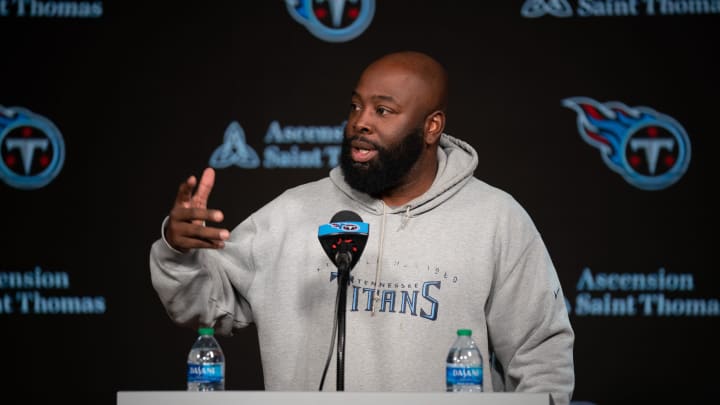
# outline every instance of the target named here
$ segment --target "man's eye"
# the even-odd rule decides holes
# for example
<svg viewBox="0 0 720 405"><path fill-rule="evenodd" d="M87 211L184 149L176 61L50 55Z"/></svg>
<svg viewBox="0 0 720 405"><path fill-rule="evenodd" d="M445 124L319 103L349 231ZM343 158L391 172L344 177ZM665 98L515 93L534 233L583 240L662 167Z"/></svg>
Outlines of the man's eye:
<svg viewBox="0 0 720 405"><path fill-rule="evenodd" d="M390 112L390 110L384 107L378 107L377 106L376 111L379 115L385 115Z"/></svg>

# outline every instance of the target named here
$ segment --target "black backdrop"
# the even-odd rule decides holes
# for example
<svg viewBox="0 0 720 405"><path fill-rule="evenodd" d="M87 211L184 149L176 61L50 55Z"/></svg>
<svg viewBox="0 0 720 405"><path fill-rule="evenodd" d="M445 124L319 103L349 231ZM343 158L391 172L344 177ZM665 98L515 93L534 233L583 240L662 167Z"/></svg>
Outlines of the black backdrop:
<svg viewBox="0 0 720 405"><path fill-rule="evenodd" d="M0 104L8 113L20 107L52 122L62 136L65 151L62 169L47 185L28 189L0 182L3 225L0 261L0 296L4 390L112 405L117 390L180 390L185 388L185 358L196 332L171 323L150 284L147 256L181 180L204 169L231 122L240 123L247 145L264 158L266 132L273 121L284 127L338 127L346 117L350 92L361 69L374 58L391 50L412 49L428 52L446 64L452 79L447 132L471 143L481 155L476 176L513 194L531 213L550 250L564 286L576 335L576 400L599 404L662 403L672 398L709 399L718 360L718 278L711 262L714 205L709 194L718 177L711 170L717 127L719 1L655 2L655 15L647 13L648 2L638 2L635 16L630 1L567 1L572 16L553 15L550 1L483 2L407 0L360 2L376 6L369 27L352 40L331 42L318 38L293 18L283 0L255 2L64 2L89 5L100 15L85 18L61 13L57 2L30 2L22 15L17 1L0 1L1 72ZM603 162L600 150L583 140L576 111L561 105L569 97L585 97L607 106L611 102L654 109L683 129L691 145L688 167L676 182L653 191L633 185ZM229 167L219 170L211 205L224 210L228 228L287 187L324 176L330 168L266 168ZM263 389L255 331L252 327L220 340L228 359L226 387L233 390ZM624 277L663 278L664 287L643 288L605 281ZM0 145L5 167L11 167L10 131L0 123ZM84 309L64 313L53 304L67 298L85 303ZM527 3L539 4L542 16L526 17L520 12ZM66 276L69 285L49 283L52 275ZM665 300L664 313L657 304L642 304L649 298ZM12 284L13 274L26 274L25 282ZM298 149L311 149L316 145L299 142ZM290 151L293 142L274 145ZM36 301L46 302L45 309L34 307Z"/></svg>

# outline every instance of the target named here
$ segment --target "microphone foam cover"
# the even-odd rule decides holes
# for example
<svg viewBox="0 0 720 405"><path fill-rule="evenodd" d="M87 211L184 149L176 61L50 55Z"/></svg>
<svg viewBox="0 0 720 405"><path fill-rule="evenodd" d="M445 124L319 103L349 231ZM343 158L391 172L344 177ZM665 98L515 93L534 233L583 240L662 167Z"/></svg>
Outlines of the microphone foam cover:
<svg viewBox="0 0 720 405"><path fill-rule="evenodd" d="M340 222L362 222L362 218L356 213L352 211L346 210L337 212L330 221L331 223Z"/></svg>

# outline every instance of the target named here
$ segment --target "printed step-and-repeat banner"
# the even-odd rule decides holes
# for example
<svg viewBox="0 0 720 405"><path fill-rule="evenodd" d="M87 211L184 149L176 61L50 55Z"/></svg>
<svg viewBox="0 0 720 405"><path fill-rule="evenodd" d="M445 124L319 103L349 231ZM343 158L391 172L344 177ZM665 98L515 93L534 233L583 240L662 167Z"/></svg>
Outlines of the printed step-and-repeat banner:
<svg viewBox="0 0 720 405"><path fill-rule="evenodd" d="M4 215L0 261L0 321L5 358L4 383L16 393L112 405L118 390L184 390L186 356L196 332L171 323L151 285L147 257L181 181L211 165L218 175L211 205L224 210L229 228L288 187L323 177L337 164L350 93L364 65L386 52L407 49L428 52L447 66L451 79L447 132L472 144L480 155L476 176L511 193L529 211L549 248L563 284L576 337L576 403L623 404L710 401L720 336L716 328L720 311L712 234L715 208L709 193L717 182L714 166L719 81L720 0L529 0L485 2L409 0L155 2L0 0L0 74L0 199ZM252 326L220 341L228 358L226 388L236 390L264 389L255 330Z"/></svg>

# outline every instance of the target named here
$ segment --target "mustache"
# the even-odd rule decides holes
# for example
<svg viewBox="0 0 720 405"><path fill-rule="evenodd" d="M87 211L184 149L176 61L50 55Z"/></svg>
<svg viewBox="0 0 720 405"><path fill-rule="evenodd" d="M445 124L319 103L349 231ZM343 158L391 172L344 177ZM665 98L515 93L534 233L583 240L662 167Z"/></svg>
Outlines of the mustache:
<svg viewBox="0 0 720 405"><path fill-rule="evenodd" d="M376 149L381 150L379 149L383 149L381 145L380 145L376 142L369 139L362 135L356 135L358 134L354 135L350 135L348 138L347 134L345 138L345 143L349 146L351 142L356 141L367 143L371 145Z"/></svg>

